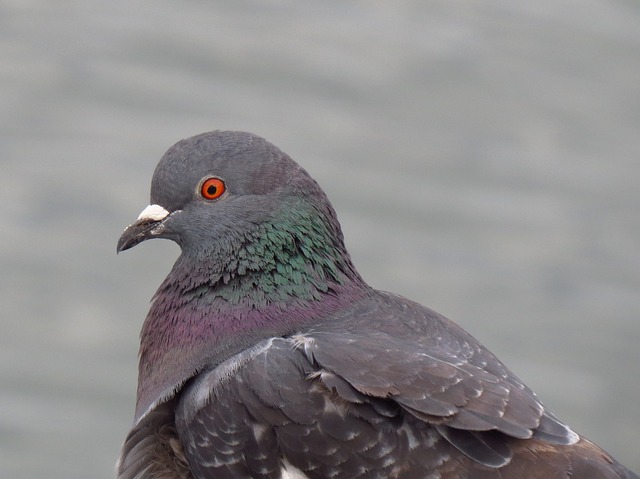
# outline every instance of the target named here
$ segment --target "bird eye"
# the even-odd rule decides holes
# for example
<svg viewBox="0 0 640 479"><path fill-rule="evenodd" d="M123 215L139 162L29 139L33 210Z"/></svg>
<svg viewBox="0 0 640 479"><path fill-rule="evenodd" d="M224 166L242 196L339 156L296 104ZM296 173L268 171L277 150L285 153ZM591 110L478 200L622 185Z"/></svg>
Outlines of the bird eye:
<svg viewBox="0 0 640 479"><path fill-rule="evenodd" d="M219 178L212 177L205 180L202 184L200 192L203 198L210 200L216 199L220 197L225 192L226 188L225 183Z"/></svg>

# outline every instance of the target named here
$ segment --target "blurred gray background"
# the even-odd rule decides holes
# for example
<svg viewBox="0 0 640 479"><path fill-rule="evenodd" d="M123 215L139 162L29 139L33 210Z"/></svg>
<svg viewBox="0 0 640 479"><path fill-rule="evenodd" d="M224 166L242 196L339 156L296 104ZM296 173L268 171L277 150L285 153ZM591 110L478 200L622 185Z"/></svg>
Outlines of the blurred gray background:
<svg viewBox="0 0 640 479"><path fill-rule="evenodd" d="M213 129L242 129L262 135L284 149L322 183L337 209L356 265L373 286L399 293L428 305L462 324L508 364L559 416L635 470L640 472L640 217L640 3L614 0L512 2L508 1L248 1L1 0L0 5L0 298L2 309L0 344L0 478L109 479L133 414L138 333L152 295L177 256L178 248L170 242L150 242L116 257L116 239L147 203L150 178L158 159L176 140Z"/></svg>

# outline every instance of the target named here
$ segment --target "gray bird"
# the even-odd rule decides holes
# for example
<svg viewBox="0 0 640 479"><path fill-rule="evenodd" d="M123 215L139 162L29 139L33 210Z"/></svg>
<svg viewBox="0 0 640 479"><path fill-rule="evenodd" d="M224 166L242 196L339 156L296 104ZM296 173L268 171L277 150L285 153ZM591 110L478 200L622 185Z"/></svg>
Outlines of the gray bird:
<svg viewBox="0 0 640 479"><path fill-rule="evenodd" d="M552 479L640 479L600 448L577 434L552 414L526 385L466 331L440 314L400 296L371 289L358 274L345 247L336 214L321 188L302 168L274 145L250 133L215 131L183 140L170 148L156 167L151 186L151 203L118 239L118 253L150 238L169 238L181 246L181 254L155 295L141 333L138 392L134 423L125 441L117 467L118 479L216 478L309 479L329 478Z"/></svg>

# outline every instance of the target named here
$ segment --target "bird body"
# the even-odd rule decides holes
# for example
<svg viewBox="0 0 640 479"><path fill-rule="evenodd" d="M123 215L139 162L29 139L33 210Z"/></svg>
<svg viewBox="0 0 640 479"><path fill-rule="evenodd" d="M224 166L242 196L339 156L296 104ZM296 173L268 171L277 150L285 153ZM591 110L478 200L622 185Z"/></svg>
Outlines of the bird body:
<svg viewBox="0 0 640 479"><path fill-rule="evenodd" d="M141 333L138 393L135 418L118 463L118 479L167 478L443 478L540 478L639 479L599 448L580 436L546 410L535 394L465 330L436 312L401 297L370 288L358 274L346 250L336 214L318 184L288 156L262 138L243 132L209 132L177 143L163 157L152 178L151 206L124 232L118 244L119 252L154 236L172 239L181 246L181 255L156 294Z"/></svg>

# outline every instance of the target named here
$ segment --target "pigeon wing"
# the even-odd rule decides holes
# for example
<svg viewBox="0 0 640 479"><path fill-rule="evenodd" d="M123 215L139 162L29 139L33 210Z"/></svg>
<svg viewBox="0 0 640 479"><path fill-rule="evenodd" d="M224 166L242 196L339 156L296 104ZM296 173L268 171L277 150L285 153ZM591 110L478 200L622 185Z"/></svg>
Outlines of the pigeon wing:
<svg viewBox="0 0 640 479"><path fill-rule="evenodd" d="M342 378L357 391L367 396L392 400L409 413L429 424L433 424L447 440L471 458L488 465L494 465L508 458L490 460L483 452L492 435L482 433L496 431L514 438L525 439L533 437L555 445L568 445L577 442L579 437L545 408L533 392L490 352L461 327L436 312L396 295L377 291L372 298L347 311L336 321L328 322L312 331L295 337L311 363L320 369Z"/></svg>
<svg viewBox="0 0 640 479"><path fill-rule="evenodd" d="M558 443L568 428L549 416L531 393L452 355L422 351L418 345L378 333L362 335L346 333L315 332L288 338L271 338L232 358L209 372L202 373L187 386L181 395L176 414L176 425L185 455L196 478L252 477L279 478L286 469L316 474L320 477L359 477L367 471L378 471L383 478L412 470L430 470L439 467L458 450L468 459L492 467L501 467L511 460L510 438L531 438L539 427L545 427Z"/></svg>

